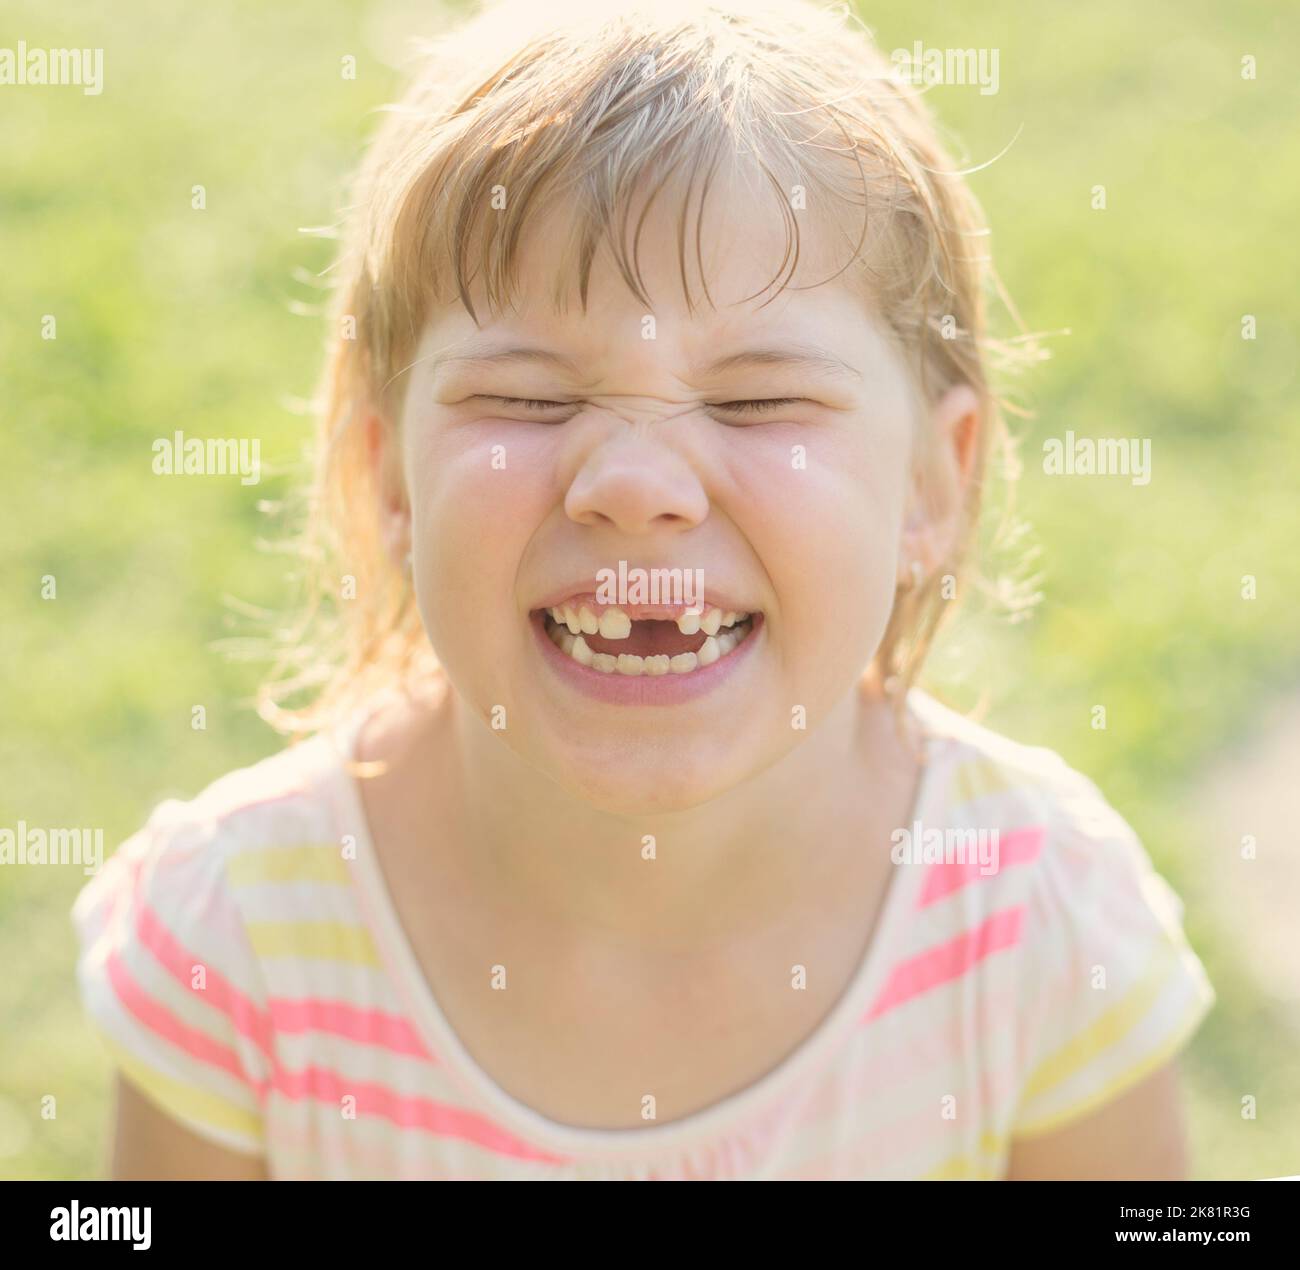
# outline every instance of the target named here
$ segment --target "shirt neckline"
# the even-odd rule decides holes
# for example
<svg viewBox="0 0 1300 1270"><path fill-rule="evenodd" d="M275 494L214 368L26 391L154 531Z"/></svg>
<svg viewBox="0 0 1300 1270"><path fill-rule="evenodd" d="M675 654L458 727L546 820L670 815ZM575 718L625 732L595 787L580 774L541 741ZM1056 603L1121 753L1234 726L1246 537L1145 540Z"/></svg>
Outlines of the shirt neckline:
<svg viewBox="0 0 1300 1270"><path fill-rule="evenodd" d="M850 981L831 1010L787 1056L750 1084L682 1118L641 1128L608 1128L573 1125L551 1119L507 1092L472 1057L442 1011L401 922L375 850L360 792L350 768L359 734L373 709L362 709L334 730L335 760L331 767L331 788L342 826L357 840L355 858L349 862L366 919L384 965L420 1039L463 1087L502 1124L531 1142L553 1151L585 1157L645 1157L689 1145L749 1120L804 1075L808 1074L863 1021L893 964L896 938L913 906L925 870L917 865L898 865L882 899L870 941ZM927 820L939 787L936 735L924 724L930 702L914 700L920 695L913 689L908 704L920 704L924 756L907 824Z"/></svg>

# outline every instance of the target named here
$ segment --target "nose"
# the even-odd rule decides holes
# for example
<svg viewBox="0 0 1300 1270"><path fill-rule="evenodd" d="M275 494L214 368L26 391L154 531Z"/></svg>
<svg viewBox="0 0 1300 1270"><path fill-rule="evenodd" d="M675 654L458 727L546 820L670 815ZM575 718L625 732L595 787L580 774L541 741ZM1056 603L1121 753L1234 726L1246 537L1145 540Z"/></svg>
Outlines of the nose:
<svg viewBox="0 0 1300 1270"><path fill-rule="evenodd" d="M664 529L685 530L700 524L708 516L709 502L706 492L686 459L661 441L638 432L605 439L585 457L568 488L564 507L569 518L585 526L615 528L631 536Z"/></svg>

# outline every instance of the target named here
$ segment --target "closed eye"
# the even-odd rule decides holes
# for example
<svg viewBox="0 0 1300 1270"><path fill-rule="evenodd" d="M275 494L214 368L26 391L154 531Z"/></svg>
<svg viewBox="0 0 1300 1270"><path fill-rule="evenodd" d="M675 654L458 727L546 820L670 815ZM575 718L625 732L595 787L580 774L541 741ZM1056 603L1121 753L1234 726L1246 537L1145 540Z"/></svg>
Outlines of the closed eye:
<svg viewBox="0 0 1300 1270"><path fill-rule="evenodd" d="M553 408L561 408L572 403L535 399L522 399L502 396L488 395L483 399L506 405L521 407L525 409L543 410Z"/></svg>
<svg viewBox="0 0 1300 1270"><path fill-rule="evenodd" d="M805 400L800 398L777 398L775 399L763 399L745 400L720 403L710 403L710 408L738 413L748 413L755 414L782 408L797 404Z"/></svg>
<svg viewBox="0 0 1300 1270"><path fill-rule="evenodd" d="M722 411L740 415L757 415L802 403L806 398L775 398L771 399L753 399L716 403L706 403L709 409ZM561 409L571 406L576 403L537 399L525 399L494 395L484 395L484 400L516 408L538 412Z"/></svg>

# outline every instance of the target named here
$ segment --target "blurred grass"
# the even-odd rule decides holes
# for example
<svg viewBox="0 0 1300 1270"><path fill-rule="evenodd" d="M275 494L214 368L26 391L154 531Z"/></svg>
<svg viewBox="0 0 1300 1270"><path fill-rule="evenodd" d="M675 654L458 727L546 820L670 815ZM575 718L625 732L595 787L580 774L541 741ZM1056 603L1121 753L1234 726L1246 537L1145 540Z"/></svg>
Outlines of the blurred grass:
<svg viewBox="0 0 1300 1270"><path fill-rule="evenodd" d="M284 560L257 547L270 528L258 502L283 497L312 425L290 407L315 387L324 327L294 310L319 298L307 279L327 266L330 246L297 230L330 223L377 107L392 94L398 37L429 30L436 5L330 1L282 10L242 0L181 8L146 0L127 9L6 0L0 43L105 48L105 92L88 98L75 88L0 88L0 328L5 606L0 822L103 826L110 847L138 826L158 798L185 794L275 748L275 740L245 708L256 669L221 659L210 645L230 632L226 596L275 607L285 596ZM1032 621L1014 627L964 620L936 656L931 680L966 705L987 697L989 723L1023 740L1050 745L1092 776L1133 823L1176 890L1195 896L1204 849L1182 797L1206 762L1248 733L1262 706L1300 679L1300 454L1294 397L1297 355L1295 216L1300 188L1298 21L1267 0L1235 4L987 4L890 3L859 9L883 47L997 47L1001 91L937 86L930 100L974 167L1012 148L970 179L993 224L992 253L1029 328L1055 332L1052 360L1015 390L1037 413L1021 430L1025 475L1018 501L1040 544L1044 600ZM0 877L0 964L22 971L0 976L0 1177L94 1176L102 1158L107 1066L79 1016L68 909L82 879L77 870L10 870ZM1188 928L1221 998L1187 1055L1198 1174L1259 1178L1300 1170L1295 1010L1260 993L1234 926L1189 903ZM187 435L260 437L265 475L255 488L214 476L169 482L150 473L150 443L181 428ZM1152 438L1152 483L1044 477L1041 441L1078 435ZM1259 1097L1260 1120L1239 1119L1241 1094ZM1258 57L1258 80L1240 79L1242 55ZM190 730L192 705L207 707L207 731ZM1257 315L1258 339L1239 338L1245 313ZM40 339L42 315L56 315L57 340ZM1242 575L1258 578L1258 599L1241 599ZM57 577L57 600L40 599L42 576ZM206 186L207 210L190 209L194 184ZM57 1097L57 1119L39 1118L44 1095ZM1094 185L1107 187L1106 211L1089 206ZM345 54L358 58L355 82L339 74ZM1089 723L1096 704L1108 710L1104 732Z"/></svg>

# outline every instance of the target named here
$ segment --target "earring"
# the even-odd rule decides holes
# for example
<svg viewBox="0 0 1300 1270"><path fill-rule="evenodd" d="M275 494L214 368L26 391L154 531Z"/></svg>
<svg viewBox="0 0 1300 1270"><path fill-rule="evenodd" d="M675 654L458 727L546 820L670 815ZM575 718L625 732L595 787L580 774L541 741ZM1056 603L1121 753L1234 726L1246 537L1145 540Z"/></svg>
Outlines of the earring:
<svg viewBox="0 0 1300 1270"><path fill-rule="evenodd" d="M409 579L413 577L413 552L409 550L405 553L403 565L405 576Z"/></svg>
<svg viewBox="0 0 1300 1270"><path fill-rule="evenodd" d="M909 563L905 581L899 583L899 589L906 592L914 591L919 588L923 580L923 566L919 560L914 559Z"/></svg>

